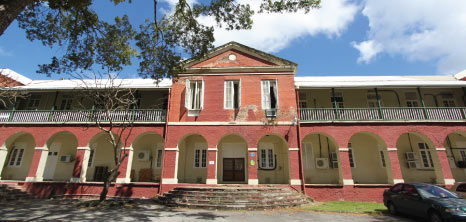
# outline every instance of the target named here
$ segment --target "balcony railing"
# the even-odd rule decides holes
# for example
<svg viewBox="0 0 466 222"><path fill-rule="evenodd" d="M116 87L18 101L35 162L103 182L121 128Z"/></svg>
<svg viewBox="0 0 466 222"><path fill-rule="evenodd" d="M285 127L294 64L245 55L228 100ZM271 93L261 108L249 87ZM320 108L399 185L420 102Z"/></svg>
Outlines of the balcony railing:
<svg viewBox="0 0 466 222"><path fill-rule="evenodd" d="M451 121L460 120L466 120L466 108L462 107L456 107L452 108L448 107L424 107L382 107L380 108L301 108L300 111L301 121L305 122L308 121L407 121L411 120L418 121L427 121L431 120L436 121L443 121L447 120Z"/></svg>
<svg viewBox="0 0 466 222"><path fill-rule="evenodd" d="M166 110L160 109L135 109L133 110L117 110L107 113L101 110L16 110L0 111L0 122L21 123L76 123L95 122L96 120L100 122L109 122L109 120L116 122L141 122L145 123L154 122L166 122Z"/></svg>

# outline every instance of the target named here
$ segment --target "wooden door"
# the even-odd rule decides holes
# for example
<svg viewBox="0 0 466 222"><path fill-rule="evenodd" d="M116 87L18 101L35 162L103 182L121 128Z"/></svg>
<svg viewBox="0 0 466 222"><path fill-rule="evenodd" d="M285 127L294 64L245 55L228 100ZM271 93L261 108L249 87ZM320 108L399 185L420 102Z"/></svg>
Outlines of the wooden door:
<svg viewBox="0 0 466 222"><path fill-rule="evenodd" d="M224 158L223 161L223 181L234 182L244 182L245 177L244 158Z"/></svg>

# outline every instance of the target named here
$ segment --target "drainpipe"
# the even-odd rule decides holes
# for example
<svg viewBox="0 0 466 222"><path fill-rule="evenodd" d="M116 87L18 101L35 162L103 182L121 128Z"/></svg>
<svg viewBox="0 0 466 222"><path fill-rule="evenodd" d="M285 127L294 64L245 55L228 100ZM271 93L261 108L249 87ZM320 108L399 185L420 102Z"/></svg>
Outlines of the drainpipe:
<svg viewBox="0 0 466 222"><path fill-rule="evenodd" d="M303 161L302 154L301 138L300 129L300 119L299 94L298 89L295 89L296 98L297 110L297 115L298 117L296 121L297 127L297 133L299 153L299 158L300 166L299 164L300 169L299 169L300 171L302 187L304 195L306 195L305 185L304 172L303 168L303 164L302 159Z"/></svg>
<svg viewBox="0 0 466 222"><path fill-rule="evenodd" d="M167 110L166 115L166 121L164 133L163 138L164 136L164 145L162 162L161 173L159 185L159 189L158 193L159 195L162 194L162 190L163 182L162 184L164 172L164 161L166 156L165 147L167 143L168 133L168 128L169 116L171 104L171 89L170 87L168 94Z"/></svg>

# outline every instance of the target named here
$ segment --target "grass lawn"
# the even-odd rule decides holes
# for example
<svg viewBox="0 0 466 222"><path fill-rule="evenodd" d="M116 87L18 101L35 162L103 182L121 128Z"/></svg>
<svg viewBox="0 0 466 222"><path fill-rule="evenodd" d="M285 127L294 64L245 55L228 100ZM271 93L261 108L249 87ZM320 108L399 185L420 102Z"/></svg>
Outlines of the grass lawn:
<svg viewBox="0 0 466 222"><path fill-rule="evenodd" d="M388 210L383 203L363 202L338 201L331 201L327 202L320 202L302 207L307 210L334 212L360 213L375 214L382 214Z"/></svg>

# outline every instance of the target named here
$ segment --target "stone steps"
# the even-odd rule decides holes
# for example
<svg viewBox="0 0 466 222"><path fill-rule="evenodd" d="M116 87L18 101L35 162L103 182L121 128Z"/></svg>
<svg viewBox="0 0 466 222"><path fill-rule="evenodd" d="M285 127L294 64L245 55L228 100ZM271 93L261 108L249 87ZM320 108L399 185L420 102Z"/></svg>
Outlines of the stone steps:
<svg viewBox="0 0 466 222"><path fill-rule="evenodd" d="M300 206L300 205L308 203L307 197L287 187L231 187L233 186L225 187L220 186L218 187L178 187L158 198L159 202L168 206L193 208L214 209L221 209L225 210L232 209L263 209Z"/></svg>
<svg viewBox="0 0 466 222"><path fill-rule="evenodd" d="M0 184L0 203L4 203L9 202L27 200L34 199L33 195L28 194L23 186L17 184L13 184L7 183L9 184Z"/></svg>

